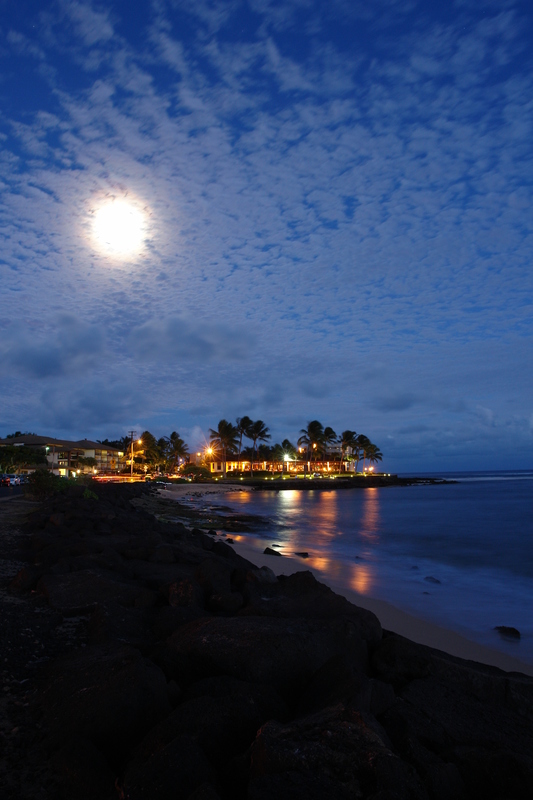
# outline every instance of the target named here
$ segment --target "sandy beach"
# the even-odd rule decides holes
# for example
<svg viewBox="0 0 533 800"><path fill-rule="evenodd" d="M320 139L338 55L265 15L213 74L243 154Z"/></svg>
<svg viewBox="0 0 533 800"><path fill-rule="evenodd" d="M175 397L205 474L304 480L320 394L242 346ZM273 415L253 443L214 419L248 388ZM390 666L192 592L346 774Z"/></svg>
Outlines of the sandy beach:
<svg viewBox="0 0 533 800"><path fill-rule="evenodd" d="M313 566L311 559L305 559L283 555L279 557L264 555L263 551L268 544L268 540L250 535L230 534L238 553L259 566L269 566L276 574L290 575L297 571L310 570L317 579L356 605L371 611L377 615L384 629L397 633L413 641L445 652L457 657L490 665L511 672L520 672L533 676L533 665L507 654L474 642L455 632L414 616L383 600L372 598L360 593L333 579L324 571ZM168 486L160 490L161 497L179 499L189 496L197 498L215 494L223 494L233 491L251 491L247 487L216 485L191 484Z"/></svg>
<svg viewBox="0 0 533 800"><path fill-rule="evenodd" d="M161 487L157 487L162 498L170 499L173 498L177 499L189 496L199 497L211 495L224 494L232 492L252 491L251 487L243 486L222 484L208 484L189 483L185 484L165 484Z"/></svg>

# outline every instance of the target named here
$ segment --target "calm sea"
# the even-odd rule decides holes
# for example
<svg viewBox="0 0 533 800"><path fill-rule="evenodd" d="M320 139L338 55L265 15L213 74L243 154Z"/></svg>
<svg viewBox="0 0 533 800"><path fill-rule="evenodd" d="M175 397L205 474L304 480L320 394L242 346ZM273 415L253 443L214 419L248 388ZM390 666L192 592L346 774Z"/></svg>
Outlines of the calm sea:
<svg viewBox="0 0 533 800"><path fill-rule="evenodd" d="M224 502L236 510L265 516L265 525L256 532L270 544L278 544L282 552L308 551L312 566L364 595L387 601L404 610L459 632L471 639L509 653L533 664L533 475L533 471L432 474L458 481L453 484L323 491L245 492L225 495ZM522 633L521 642L506 642L493 630L496 625L514 626Z"/></svg>

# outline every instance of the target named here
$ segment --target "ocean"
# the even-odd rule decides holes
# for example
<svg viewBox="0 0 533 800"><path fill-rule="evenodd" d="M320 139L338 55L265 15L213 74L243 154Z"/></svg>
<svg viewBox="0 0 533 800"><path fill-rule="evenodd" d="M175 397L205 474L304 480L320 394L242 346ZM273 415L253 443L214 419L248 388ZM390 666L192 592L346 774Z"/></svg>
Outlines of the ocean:
<svg viewBox="0 0 533 800"><path fill-rule="evenodd" d="M224 494L224 503L236 511L261 515L265 520L255 533L287 554L305 551L313 568L363 595L386 601L407 612L455 631L472 640L510 654L528 663L533 663L533 471L433 474L424 477L446 478L457 482L449 484L322 491L261 491ZM518 642L505 640L493 629L501 624L520 630L521 638Z"/></svg>

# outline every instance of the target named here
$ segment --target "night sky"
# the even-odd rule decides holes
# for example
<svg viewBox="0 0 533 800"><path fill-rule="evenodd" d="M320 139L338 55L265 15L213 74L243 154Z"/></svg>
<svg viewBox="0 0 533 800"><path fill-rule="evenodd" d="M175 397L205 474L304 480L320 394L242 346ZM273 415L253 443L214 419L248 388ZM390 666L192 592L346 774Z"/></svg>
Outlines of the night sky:
<svg viewBox="0 0 533 800"><path fill-rule="evenodd" d="M433 3L404 0L247 0L0 0L0 237L0 436L19 430L66 438L118 438L132 428L162 436L176 429L194 450L221 418L263 418L276 440L295 439L309 420L367 435L384 453L383 468L392 471L516 468L533 467L532 273L533 237L533 8L530 2L479 0Z"/></svg>

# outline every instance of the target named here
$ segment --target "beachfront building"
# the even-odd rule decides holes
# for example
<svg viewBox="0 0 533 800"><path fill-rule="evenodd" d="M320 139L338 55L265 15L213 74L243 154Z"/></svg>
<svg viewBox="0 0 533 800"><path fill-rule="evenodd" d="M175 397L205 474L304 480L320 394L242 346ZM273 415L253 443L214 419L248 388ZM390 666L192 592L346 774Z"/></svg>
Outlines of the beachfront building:
<svg viewBox="0 0 533 800"><path fill-rule="evenodd" d="M86 473L99 474L115 474L119 472L124 453L108 445L88 440L72 441L30 434L22 435L0 440L0 447L4 446L27 447L44 450L49 467L55 474L69 478L73 473L80 474Z"/></svg>
<svg viewBox="0 0 533 800"><path fill-rule="evenodd" d="M295 476L316 473L324 475L339 472L339 461L316 461L298 460L272 461L258 460L253 462L253 472L268 472ZM252 465L250 460L231 460L225 461L215 459L207 463L211 474L215 476L222 476L226 474L251 472ZM347 462L344 462L342 471L346 471Z"/></svg>

